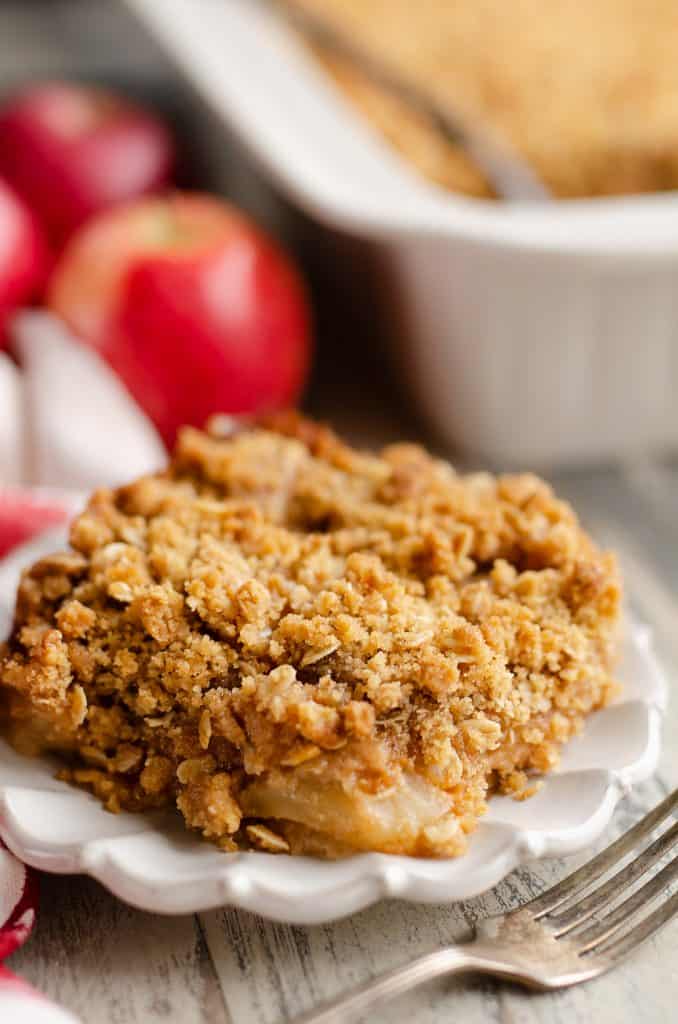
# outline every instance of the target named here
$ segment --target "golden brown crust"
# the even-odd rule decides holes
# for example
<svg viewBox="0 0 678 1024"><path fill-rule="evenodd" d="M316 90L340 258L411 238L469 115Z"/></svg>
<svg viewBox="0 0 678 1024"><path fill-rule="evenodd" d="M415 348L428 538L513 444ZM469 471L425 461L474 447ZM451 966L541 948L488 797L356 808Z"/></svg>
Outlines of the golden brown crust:
<svg viewBox="0 0 678 1024"><path fill-rule="evenodd" d="M661 191L678 188L678 149L675 126L678 115L678 19L674 0L598 0L594 3L578 3L571 0L522 0L518 3L493 0L295 0L337 23L341 30L476 124L507 140L527 160L558 197L578 197ZM347 96L419 171L447 189L480 197L493 195L487 181L461 148L444 139L424 118L339 59L324 54L321 59Z"/></svg>
<svg viewBox="0 0 678 1024"><path fill-rule="evenodd" d="M352 847L441 856L460 851L493 788L525 795L528 770L546 771L556 763L558 748L615 691L611 673L619 617L620 587L614 557L598 552L569 509L536 476L462 476L415 445L393 445L377 456L353 451L324 427L290 414L223 438L185 429L168 470L112 492L98 491L70 531L74 551L44 559L25 574L19 590L15 628L0 660L0 717L5 732L21 750L57 749L70 758L65 776L92 789L112 810L176 803L189 825L228 849L245 844L273 850L323 850L328 856Z"/></svg>

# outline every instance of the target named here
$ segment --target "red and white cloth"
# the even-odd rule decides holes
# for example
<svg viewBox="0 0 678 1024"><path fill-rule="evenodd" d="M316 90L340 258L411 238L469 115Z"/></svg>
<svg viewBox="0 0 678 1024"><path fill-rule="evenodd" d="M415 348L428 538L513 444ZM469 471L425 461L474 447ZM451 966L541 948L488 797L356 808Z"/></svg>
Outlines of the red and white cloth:
<svg viewBox="0 0 678 1024"><path fill-rule="evenodd" d="M73 1016L48 1001L4 966L3 961L28 938L35 920L38 903L38 886L36 874L19 862L0 842L0 1021L15 1024L78 1024Z"/></svg>
<svg viewBox="0 0 678 1024"><path fill-rule="evenodd" d="M36 877L6 849L4 845L0 844L0 961L4 960L24 942L30 933L34 922L38 903L38 889ZM4 968L0 978L0 984L8 974Z"/></svg>
<svg viewBox="0 0 678 1024"><path fill-rule="evenodd" d="M68 1012L43 998L38 992L27 985L0 964L0 1019L8 1024L79 1024L78 1019Z"/></svg>
<svg viewBox="0 0 678 1024"><path fill-rule="evenodd" d="M35 990L15 976L3 962L28 939L34 924L38 908L38 880L35 872L28 868L10 853L0 839L0 1021L9 1024L78 1024L73 1016L46 1000ZM65 503L49 502L44 495L34 499L30 492L21 492L16 489L0 488L0 558L17 543L46 528L66 520L69 511Z"/></svg>
<svg viewBox="0 0 678 1024"><path fill-rule="evenodd" d="M89 491L97 486L122 483L162 465L167 455L156 430L117 377L94 351L73 339L60 320L47 313L26 310L14 317L11 328L13 347L20 365L0 350L0 485L14 484Z"/></svg>
<svg viewBox="0 0 678 1024"><path fill-rule="evenodd" d="M44 313L22 313L16 318L12 330L20 367L6 353L0 352L0 562L13 548L45 530L66 522L82 501L81 494L101 485L115 484L160 467L165 459L164 449L152 425L106 365L91 351L74 341L58 320ZM38 878L6 849L0 838L0 1024L78 1024L73 1016L51 1003L9 971L5 961L31 934L38 908ZM9 626L11 595L0 594L0 633Z"/></svg>

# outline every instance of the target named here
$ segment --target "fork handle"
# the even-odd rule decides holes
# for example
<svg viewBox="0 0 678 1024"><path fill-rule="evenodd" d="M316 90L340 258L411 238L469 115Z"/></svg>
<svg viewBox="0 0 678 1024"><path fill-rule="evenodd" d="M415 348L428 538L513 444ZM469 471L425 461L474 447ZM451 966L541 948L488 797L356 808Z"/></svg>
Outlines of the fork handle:
<svg viewBox="0 0 678 1024"><path fill-rule="evenodd" d="M474 942L465 944L449 946L418 958L403 966L387 972L315 1010L306 1013L295 1019L291 1024L344 1024L416 987L441 976L472 971L493 972L502 967L490 958L474 951Z"/></svg>

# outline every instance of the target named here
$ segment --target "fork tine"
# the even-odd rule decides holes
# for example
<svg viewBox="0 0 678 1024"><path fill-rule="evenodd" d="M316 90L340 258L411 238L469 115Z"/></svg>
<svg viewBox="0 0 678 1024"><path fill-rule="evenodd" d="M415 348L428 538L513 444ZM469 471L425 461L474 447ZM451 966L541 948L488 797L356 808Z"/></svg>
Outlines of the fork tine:
<svg viewBox="0 0 678 1024"><path fill-rule="evenodd" d="M603 946L595 952L608 958L610 962L614 963L633 951L645 941L661 929L678 911L678 890L648 916L644 918L633 928L611 944Z"/></svg>
<svg viewBox="0 0 678 1024"><path fill-rule="evenodd" d="M649 905L678 875L678 856L612 911L598 922L573 937L580 953L587 952L602 944L621 929L626 922L639 910Z"/></svg>
<svg viewBox="0 0 678 1024"><path fill-rule="evenodd" d="M665 855L669 852L678 841L678 821L633 860L592 892L562 912L548 913L549 924L555 927L555 937L560 937L587 920L599 909L621 894Z"/></svg>
<svg viewBox="0 0 678 1024"><path fill-rule="evenodd" d="M587 887L610 869L628 853L678 807L678 790L675 790L632 828L590 861L528 904L536 919L554 910Z"/></svg>

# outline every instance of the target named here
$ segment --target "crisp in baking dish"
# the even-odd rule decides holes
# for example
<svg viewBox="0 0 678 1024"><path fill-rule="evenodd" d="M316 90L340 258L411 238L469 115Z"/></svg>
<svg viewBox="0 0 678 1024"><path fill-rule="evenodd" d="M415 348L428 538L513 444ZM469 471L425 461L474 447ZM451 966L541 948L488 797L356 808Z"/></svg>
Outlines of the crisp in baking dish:
<svg viewBox="0 0 678 1024"><path fill-rule="evenodd" d="M366 280L375 317L385 324L409 385L423 413L443 439L473 457L520 466L616 458L675 448L678 436L673 383L678 373L678 230L678 196L674 193L537 203L502 203L451 194L424 180L354 110L316 62L281 23L259 5L231 0L168 0L161 6L150 0L127 0L239 143L246 157L233 150L234 173L224 184L245 183L243 198L271 220L270 195L250 189L255 172L312 219L333 273L347 277L363 300ZM351 260L338 259L338 239L351 241ZM215 150L224 148L225 139L215 139Z"/></svg>

